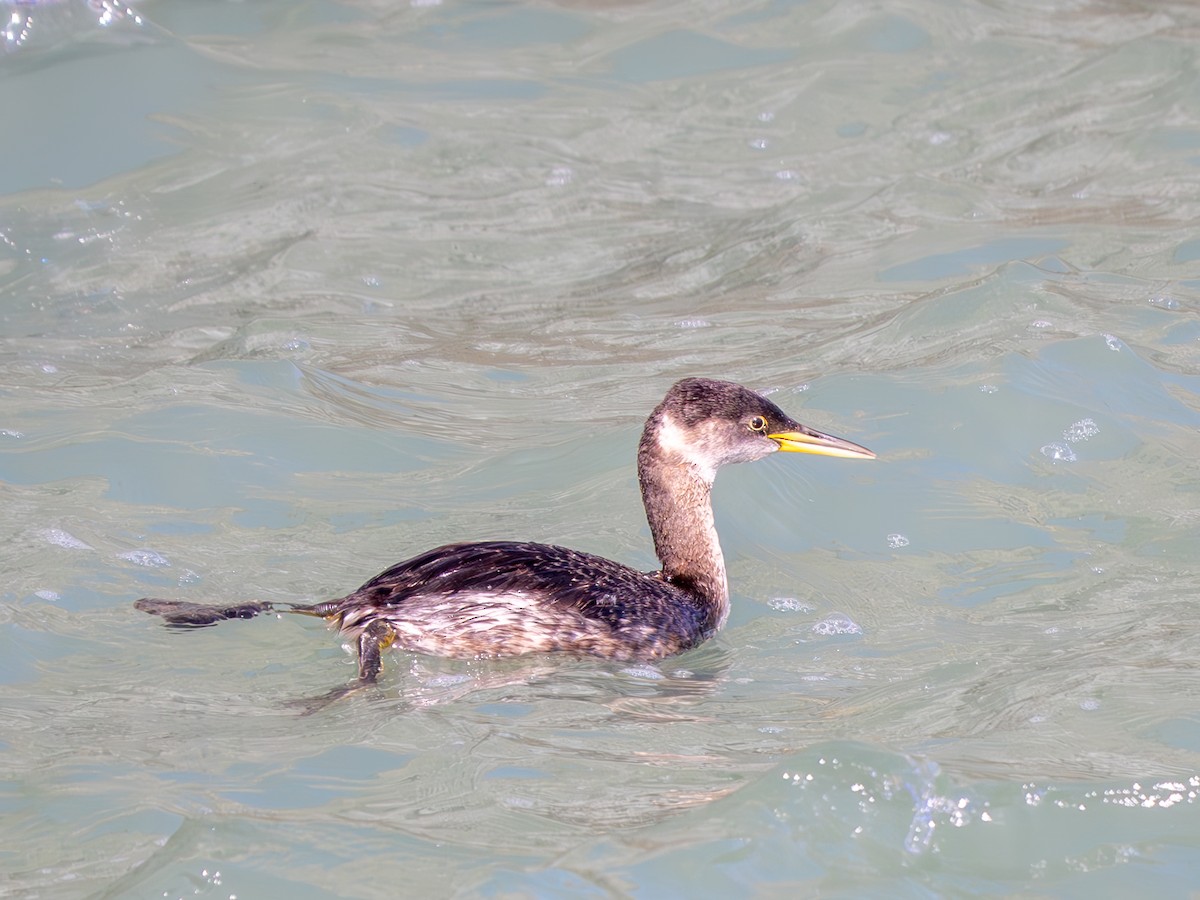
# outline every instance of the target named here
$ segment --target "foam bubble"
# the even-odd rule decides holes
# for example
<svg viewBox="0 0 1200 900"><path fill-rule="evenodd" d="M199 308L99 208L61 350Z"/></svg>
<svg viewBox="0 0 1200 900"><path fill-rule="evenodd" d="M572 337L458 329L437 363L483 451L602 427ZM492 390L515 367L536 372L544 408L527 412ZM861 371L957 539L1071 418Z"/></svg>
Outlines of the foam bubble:
<svg viewBox="0 0 1200 900"><path fill-rule="evenodd" d="M804 613L816 611L813 605L794 597L776 597L768 600L768 605L773 609L783 612L799 612Z"/></svg>
<svg viewBox="0 0 1200 900"><path fill-rule="evenodd" d="M428 677L422 680L423 686L436 688L456 686L473 680L472 675L462 674L442 674Z"/></svg>
<svg viewBox="0 0 1200 900"><path fill-rule="evenodd" d="M39 530L38 536L50 543L65 549L82 550L90 550L95 549L64 530L55 528Z"/></svg>
<svg viewBox="0 0 1200 900"><path fill-rule="evenodd" d="M557 187L565 186L574 180L574 171L568 166L556 166L551 171L550 175L545 179L546 186Z"/></svg>
<svg viewBox="0 0 1200 900"><path fill-rule="evenodd" d="M852 634L862 634L862 628L846 615L839 613L834 613L812 626L813 633L826 636Z"/></svg>
<svg viewBox="0 0 1200 900"><path fill-rule="evenodd" d="M1085 418L1074 423L1064 430L1063 436L1066 441L1072 443L1088 440L1100 432L1097 424L1090 418Z"/></svg>
<svg viewBox="0 0 1200 900"><path fill-rule="evenodd" d="M118 554L119 558L147 568L159 568L170 567L171 563L167 558L152 550L146 549L135 549Z"/></svg>
<svg viewBox="0 0 1200 900"><path fill-rule="evenodd" d="M1064 443L1058 442L1052 442L1042 447L1040 451L1041 453L1055 463L1062 462L1074 462L1077 458L1075 453L1071 447Z"/></svg>
<svg viewBox="0 0 1200 900"><path fill-rule="evenodd" d="M652 666L648 665L642 665L628 667L621 670L623 674L633 677L651 680L661 680L665 677L659 670Z"/></svg>

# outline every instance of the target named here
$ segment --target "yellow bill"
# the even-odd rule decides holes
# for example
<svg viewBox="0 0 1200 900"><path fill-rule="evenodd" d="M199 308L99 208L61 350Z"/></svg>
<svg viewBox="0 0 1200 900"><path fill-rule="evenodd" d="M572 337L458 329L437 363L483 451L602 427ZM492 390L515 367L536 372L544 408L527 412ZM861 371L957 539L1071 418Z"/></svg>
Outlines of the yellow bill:
<svg viewBox="0 0 1200 900"><path fill-rule="evenodd" d="M844 439L799 426L800 430L787 431L766 435L777 442L781 451L790 452L798 452L852 459L874 459L877 455L869 449Z"/></svg>

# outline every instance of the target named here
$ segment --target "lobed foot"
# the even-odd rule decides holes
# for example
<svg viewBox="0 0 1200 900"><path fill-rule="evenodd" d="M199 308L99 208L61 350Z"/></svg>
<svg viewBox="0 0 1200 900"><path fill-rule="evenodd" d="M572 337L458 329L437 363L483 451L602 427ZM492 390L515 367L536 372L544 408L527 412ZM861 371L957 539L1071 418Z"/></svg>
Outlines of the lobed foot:
<svg viewBox="0 0 1200 900"><path fill-rule="evenodd" d="M273 608L270 603L253 601L230 605L216 605L200 604L183 601L154 598L143 598L136 601L134 607L144 612L162 617L167 625L177 627L203 627L212 625L227 619L246 619L255 617L262 612L269 611Z"/></svg>

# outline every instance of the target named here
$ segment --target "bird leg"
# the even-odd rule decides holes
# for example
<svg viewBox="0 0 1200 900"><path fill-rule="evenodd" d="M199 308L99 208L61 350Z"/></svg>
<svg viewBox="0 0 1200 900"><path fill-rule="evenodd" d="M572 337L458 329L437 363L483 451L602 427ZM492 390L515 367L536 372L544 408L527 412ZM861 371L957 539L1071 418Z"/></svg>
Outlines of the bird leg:
<svg viewBox="0 0 1200 900"><path fill-rule="evenodd" d="M392 627L384 620L375 620L363 630L358 639L359 673L355 680L317 697L300 700L293 704L303 708L302 715L308 716L324 708L330 704L362 689L377 683L382 669L382 652L395 642L396 634Z"/></svg>
<svg viewBox="0 0 1200 900"><path fill-rule="evenodd" d="M396 638L395 630L384 620L376 619L360 635L358 644L359 662L359 671L358 682L364 685L375 684L382 669L381 652L391 646Z"/></svg>

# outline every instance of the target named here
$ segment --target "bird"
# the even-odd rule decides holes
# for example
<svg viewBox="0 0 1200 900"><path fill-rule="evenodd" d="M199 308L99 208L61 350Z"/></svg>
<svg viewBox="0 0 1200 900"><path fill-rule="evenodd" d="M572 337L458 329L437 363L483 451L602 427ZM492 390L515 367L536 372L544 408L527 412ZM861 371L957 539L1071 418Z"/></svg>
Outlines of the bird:
<svg viewBox="0 0 1200 900"><path fill-rule="evenodd" d="M798 423L768 398L733 382L691 376L674 384L647 418L637 449L637 468L641 494L660 569L646 573L603 557L551 544L497 540L446 544L393 565L344 597L314 604L250 601L216 605L157 598L137 599L135 607L175 627L198 627L273 610L321 617L357 643L358 678L309 705L310 710L380 680L383 651L391 647L442 657L484 659L539 653L562 653L644 663L679 654L707 641L723 626L731 609L726 569L714 522L711 493L716 473L724 465L753 461L783 450L852 459L875 459L871 449Z"/></svg>

